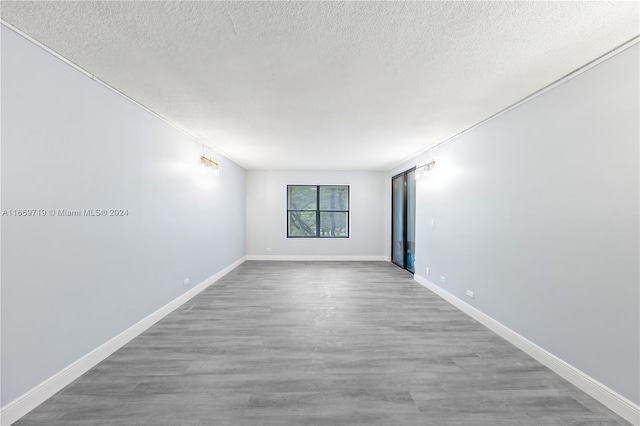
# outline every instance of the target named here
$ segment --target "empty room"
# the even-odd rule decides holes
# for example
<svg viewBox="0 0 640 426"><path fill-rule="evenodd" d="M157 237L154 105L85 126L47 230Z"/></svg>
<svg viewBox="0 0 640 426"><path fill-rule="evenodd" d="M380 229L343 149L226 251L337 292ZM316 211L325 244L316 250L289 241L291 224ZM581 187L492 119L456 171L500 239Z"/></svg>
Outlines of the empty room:
<svg viewBox="0 0 640 426"><path fill-rule="evenodd" d="M636 1L507 2L493 1L360 2L356 1L0 1L0 212L0 422L2 426L265 425L505 426L640 425L640 4Z"/></svg>

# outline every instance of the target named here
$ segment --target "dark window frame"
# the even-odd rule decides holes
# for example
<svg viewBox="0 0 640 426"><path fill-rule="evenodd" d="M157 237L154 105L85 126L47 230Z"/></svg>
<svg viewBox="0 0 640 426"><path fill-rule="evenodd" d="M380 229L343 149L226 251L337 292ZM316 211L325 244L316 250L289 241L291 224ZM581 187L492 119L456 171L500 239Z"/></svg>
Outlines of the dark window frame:
<svg viewBox="0 0 640 426"><path fill-rule="evenodd" d="M287 238L296 239L350 239L350 185L338 184L311 185L307 184L299 184L297 185L287 185L286 235ZM289 234L290 228L289 220L290 216L290 212L315 212L316 218L316 234L309 236L294 236ZM343 187L347 189L347 210L324 210L320 209L320 187ZM309 187L316 188L316 210L304 210L290 209L289 196L290 192L289 187ZM321 213L346 213L346 236L326 236L320 235Z"/></svg>

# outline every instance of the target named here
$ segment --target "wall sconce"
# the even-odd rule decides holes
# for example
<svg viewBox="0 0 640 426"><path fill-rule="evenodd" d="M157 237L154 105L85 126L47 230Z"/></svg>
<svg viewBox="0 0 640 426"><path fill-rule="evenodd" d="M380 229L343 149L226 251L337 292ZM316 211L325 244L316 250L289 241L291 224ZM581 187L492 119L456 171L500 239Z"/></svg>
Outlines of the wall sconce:
<svg viewBox="0 0 640 426"><path fill-rule="evenodd" d="M203 153L200 159L201 166L203 170L208 170L210 174L211 173L214 172L213 173L216 177L220 175L219 163L205 156L204 151L204 144L203 146Z"/></svg>
<svg viewBox="0 0 640 426"><path fill-rule="evenodd" d="M430 162L422 165L417 165L415 171L415 180L420 180L423 176L426 177L426 174L435 168L435 163L436 165L435 159Z"/></svg>

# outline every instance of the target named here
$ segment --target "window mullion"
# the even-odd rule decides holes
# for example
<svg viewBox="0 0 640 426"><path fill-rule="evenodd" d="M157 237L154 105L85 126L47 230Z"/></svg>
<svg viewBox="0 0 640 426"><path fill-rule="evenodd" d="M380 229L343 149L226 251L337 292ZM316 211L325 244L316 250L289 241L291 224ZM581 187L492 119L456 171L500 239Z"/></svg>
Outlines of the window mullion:
<svg viewBox="0 0 640 426"><path fill-rule="evenodd" d="M317 185L316 188L316 237L319 238L321 237L320 232L320 185Z"/></svg>

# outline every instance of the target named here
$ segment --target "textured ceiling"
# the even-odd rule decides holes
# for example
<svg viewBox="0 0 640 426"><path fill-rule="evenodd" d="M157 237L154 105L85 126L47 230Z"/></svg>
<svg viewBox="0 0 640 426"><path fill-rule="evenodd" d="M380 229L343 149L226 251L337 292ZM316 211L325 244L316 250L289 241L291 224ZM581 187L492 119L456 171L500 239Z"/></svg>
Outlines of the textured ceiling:
<svg viewBox="0 0 640 426"><path fill-rule="evenodd" d="M388 170L420 151L492 115L634 37L640 32L638 2L191 2L120 1L42 2L1 2L1 18L90 73L214 147L247 169Z"/></svg>

